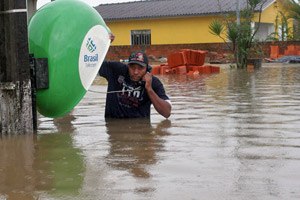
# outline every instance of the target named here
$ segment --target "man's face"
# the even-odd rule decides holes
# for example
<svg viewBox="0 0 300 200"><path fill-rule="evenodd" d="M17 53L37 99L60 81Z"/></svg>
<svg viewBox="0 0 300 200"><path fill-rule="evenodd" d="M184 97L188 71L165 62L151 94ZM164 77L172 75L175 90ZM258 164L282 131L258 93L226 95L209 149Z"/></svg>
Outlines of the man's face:
<svg viewBox="0 0 300 200"><path fill-rule="evenodd" d="M140 81L146 73L146 67L140 66L142 65L134 64L130 64L128 65L129 73L130 77L132 81Z"/></svg>

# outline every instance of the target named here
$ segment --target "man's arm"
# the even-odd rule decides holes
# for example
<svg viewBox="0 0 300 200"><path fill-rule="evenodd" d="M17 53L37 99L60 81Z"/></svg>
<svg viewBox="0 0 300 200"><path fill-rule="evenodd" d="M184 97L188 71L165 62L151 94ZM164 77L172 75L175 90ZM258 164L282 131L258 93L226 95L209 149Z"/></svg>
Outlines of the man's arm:
<svg viewBox="0 0 300 200"><path fill-rule="evenodd" d="M171 108L172 108L171 104L167 101L163 99L160 98L155 92L152 87L152 76L150 73L146 73L143 78L143 79L145 82L145 88L150 99L153 105L157 112L166 118L168 118L171 114Z"/></svg>
<svg viewBox="0 0 300 200"><path fill-rule="evenodd" d="M123 73L125 72L127 68L125 64L123 63L112 61L103 61L103 62L98 73L101 76L106 78L106 80L109 76L109 74L118 73Z"/></svg>

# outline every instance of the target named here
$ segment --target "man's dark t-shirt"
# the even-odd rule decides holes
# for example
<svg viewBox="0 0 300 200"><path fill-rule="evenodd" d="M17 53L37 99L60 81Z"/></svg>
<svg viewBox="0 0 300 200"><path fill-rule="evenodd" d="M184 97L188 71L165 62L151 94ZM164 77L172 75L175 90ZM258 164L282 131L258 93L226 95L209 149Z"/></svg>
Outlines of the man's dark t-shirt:
<svg viewBox="0 0 300 200"><path fill-rule="evenodd" d="M108 118L129 118L146 117L150 117L150 110L151 102L149 98L146 90L143 81L136 82L131 80L129 74L127 65L119 62L110 62L104 61L99 71L99 75L104 77L108 82L107 94L106 98L105 117ZM153 89L159 97L167 101L169 98L166 94L162 83L157 77L153 76L152 79L152 87ZM118 92L112 92L114 91L120 91Z"/></svg>

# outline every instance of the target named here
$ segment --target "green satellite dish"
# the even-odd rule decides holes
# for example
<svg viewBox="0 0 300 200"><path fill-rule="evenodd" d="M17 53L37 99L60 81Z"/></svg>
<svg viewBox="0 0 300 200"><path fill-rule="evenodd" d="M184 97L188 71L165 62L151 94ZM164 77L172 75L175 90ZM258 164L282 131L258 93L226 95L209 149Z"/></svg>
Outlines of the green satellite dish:
<svg viewBox="0 0 300 200"><path fill-rule="evenodd" d="M100 15L94 8L79 0L58 0L47 4L39 9L30 20L29 25L29 51L36 58L48 58L49 89L42 89L37 91L37 109L39 113L47 117L59 117L63 116L69 112L78 104L85 94L95 78L110 46L109 29Z"/></svg>

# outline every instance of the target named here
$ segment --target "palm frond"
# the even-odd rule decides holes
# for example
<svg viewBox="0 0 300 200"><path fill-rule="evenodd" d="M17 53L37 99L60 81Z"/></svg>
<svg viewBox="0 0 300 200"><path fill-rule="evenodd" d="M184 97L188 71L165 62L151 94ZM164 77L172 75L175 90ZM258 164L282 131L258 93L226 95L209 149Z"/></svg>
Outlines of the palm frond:
<svg viewBox="0 0 300 200"><path fill-rule="evenodd" d="M209 29L211 34L218 36L221 36L224 31L224 25L218 20L214 19L209 25Z"/></svg>

